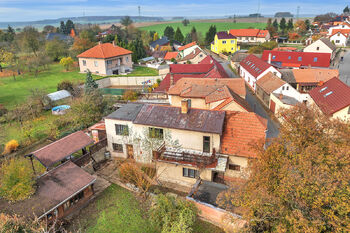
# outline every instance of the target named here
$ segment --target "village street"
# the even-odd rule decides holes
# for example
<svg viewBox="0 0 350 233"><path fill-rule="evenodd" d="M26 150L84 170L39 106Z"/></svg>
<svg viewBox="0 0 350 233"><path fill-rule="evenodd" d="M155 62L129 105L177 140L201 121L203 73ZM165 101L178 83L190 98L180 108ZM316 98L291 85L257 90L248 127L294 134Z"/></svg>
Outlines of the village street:
<svg viewBox="0 0 350 233"><path fill-rule="evenodd" d="M348 85L350 85L350 50L347 50L343 56L343 62L342 60L339 64L339 73L341 81L342 81Z"/></svg>

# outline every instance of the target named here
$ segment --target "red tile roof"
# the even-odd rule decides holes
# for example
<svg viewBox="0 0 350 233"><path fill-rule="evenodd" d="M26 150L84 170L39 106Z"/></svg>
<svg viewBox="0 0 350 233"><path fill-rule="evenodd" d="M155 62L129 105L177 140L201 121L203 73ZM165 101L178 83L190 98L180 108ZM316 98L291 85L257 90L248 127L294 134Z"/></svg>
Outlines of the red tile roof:
<svg viewBox="0 0 350 233"><path fill-rule="evenodd" d="M193 46L197 45L196 41L192 42L183 46L182 46L177 49L180 51L182 51Z"/></svg>
<svg viewBox="0 0 350 233"><path fill-rule="evenodd" d="M206 73L210 71L212 69L213 65L211 64L171 64L170 67L170 73L185 74L191 74Z"/></svg>
<svg viewBox="0 0 350 233"><path fill-rule="evenodd" d="M253 76L256 78L266 70L271 67L271 65L259 58L254 55L251 54L240 62L240 66L244 68L246 70Z"/></svg>
<svg viewBox="0 0 350 233"><path fill-rule="evenodd" d="M332 31L332 35L330 37L334 36L335 34L340 33L344 35L346 37L348 37L350 33L350 29L333 29Z"/></svg>
<svg viewBox="0 0 350 233"><path fill-rule="evenodd" d="M265 50L262 56L262 60L267 61L268 61L270 52L271 54L271 62L274 62L283 66L283 64L287 65L294 64L299 64L306 67L308 66L315 67L329 67L330 63L331 55L330 53L323 53L301 52L279 51ZM317 60L316 61L313 59L317 58Z"/></svg>
<svg viewBox="0 0 350 233"><path fill-rule="evenodd" d="M222 65L210 56L209 55L198 64L170 64L169 74L167 74L158 87L153 92L165 92L169 90L170 84L170 73L173 77L174 84L180 79L184 77L199 78L227 78L228 76Z"/></svg>
<svg viewBox="0 0 350 233"><path fill-rule="evenodd" d="M164 55L164 60L171 60L173 57L175 60L178 54L178 52L167 52L165 56Z"/></svg>
<svg viewBox="0 0 350 233"><path fill-rule="evenodd" d="M335 69L294 69L292 70L296 83L316 83L325 82L335 77L339 77L339 71Z"/></svg>
<svg viewBox="0 0 350 233"><path fill-rule="evenodd" d="M259 140L265 140L266 136L265 132L267 128L267 120L263 118L252 112L244 112L226 111L223 136L222 134L221 139L221 153L223 154L232 155L251 158L255 158L256 154L252 148L252 145L256 145Z"/></svg>
<svg viewBox="0 0 350 233"><path fill-rule="evenodd" d="M267 74L262 77L258 80L257 79L256 85L263 89L267 94L271 94L271 93L285 84L287 83L282 80L282 79L276 76L271 72L268 72Z"/></svg>
<svg viewBox="0 0 350 233"><path fill-rule="evenodd" d="M350 105L350 87L337 78L332 78L321 86L317 87L309 92L310 95L317 105L325 114L330 115L337 112L342 109Z"/></svg>
<svg viewBox="0 0 350 233"><path fill-rule="evenodd" d="M215 86L228 86L230 89L243 98L245 98L246 94L245 81L242 79L224 78L218 79L196 78L182 78L182 79L178 81L175 85L170 88L168 94L173 95L179 95L186 89L194 85L202 86L206 86L210 87Z"/></svg>
<svg viewBox="0 0 350 233"><path fill-rule="evenodd" d="M231 29L230 31L230 35L231 34L237 37L247 36L248 37L257 37L260 30L258 29Z"/></svg>
<svg viewBox="0 0 350 233"><path fill-rule="evenodd" d="M38 150L31 153L36 158L46 167L49 167L62 160L83 148L89 145L94 143L91 137L90 137L82 131L78 131L67 136L48 145Z"/></svg>
<svg viewBox="0 0 350 233"><path fill-rule="evenodd" d="M89 49L82 53L77 56L79 58L101 58L105 59L120 56L130 54L133 52L121 47L113 45L112 43L102 43L104 44L99 44L90 49Z"/></svg>

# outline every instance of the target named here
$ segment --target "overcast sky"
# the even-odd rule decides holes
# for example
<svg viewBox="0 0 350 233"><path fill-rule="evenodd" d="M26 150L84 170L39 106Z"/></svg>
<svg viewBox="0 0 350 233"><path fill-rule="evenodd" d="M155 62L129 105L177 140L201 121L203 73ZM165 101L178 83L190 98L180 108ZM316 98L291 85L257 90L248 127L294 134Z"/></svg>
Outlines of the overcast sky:
<svg viewBox="0 0 350 233"><path fill-rule="evenodd" d="M77 0L73 1L69 0L0 0L0 22L17 21L26 21L46 19L53 19L63 17L89 16L106 16L129 15L138 15L138 6L141 6L141 15L146 16L214 16L239 15L253 13L257 12L259 0L233 0L229 1L225 0L158 0L83 0ZM287 0L260 0L260 12L264 15L269 14L273 14L278 11L289 11L293 14L296 14L297 6L300 6L300 14L316 14L330 12L340 13L349 2L337 0L299 0L295 1Z"/></svg>

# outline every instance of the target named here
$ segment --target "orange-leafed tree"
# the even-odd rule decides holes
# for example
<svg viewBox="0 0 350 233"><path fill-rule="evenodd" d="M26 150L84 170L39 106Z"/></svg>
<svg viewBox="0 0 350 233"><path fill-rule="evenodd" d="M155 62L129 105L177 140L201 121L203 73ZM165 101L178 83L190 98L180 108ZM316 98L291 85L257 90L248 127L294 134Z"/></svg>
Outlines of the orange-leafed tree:
<svg viewBox="0 0 350 233"><path fill-rule="evenodd" d="M91 47L95 46L95 43L93 42L88 38L82 38L76 37L73 44L72 49L77 53L81 53L87 50L88 49L93 48Z"/></svg>
<svg viewBox="0 0 350 233"><path fill-rule="evenodd" d="M279 137L273 141L266 149L258 151L258 158L250 163L250 177L245 183L220 194L217 200L220 206L232 210L241 209L243 215L248 221L250 230L256 232L346 232L350 229L350 162L350 124L328 118L316 110L301 105L289 110L282 111L284 121L281 126Z"/></svg>
<svg viewBox="0 0 350 233"><path fill-rule="evenodd" d="M307 26L305 22L306 21L300 20L298 20L294 25L294 27L298 32L303 33L307 31Z"/></svg>

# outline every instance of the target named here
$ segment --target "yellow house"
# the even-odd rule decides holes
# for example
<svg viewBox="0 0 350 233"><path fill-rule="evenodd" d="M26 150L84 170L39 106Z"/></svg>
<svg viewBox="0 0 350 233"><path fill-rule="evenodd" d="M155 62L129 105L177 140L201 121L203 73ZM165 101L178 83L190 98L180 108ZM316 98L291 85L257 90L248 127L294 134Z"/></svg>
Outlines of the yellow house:
<svg viewBox="0 0 350 233"><path fill-rule="evenodd" d="M218 54L221 53L234 53L238 50L240 49L238 45L237 47L237 38L229 33L224 31L220 32L219 32L215 35L214 40L211 44L211 51Z"/></svg>

